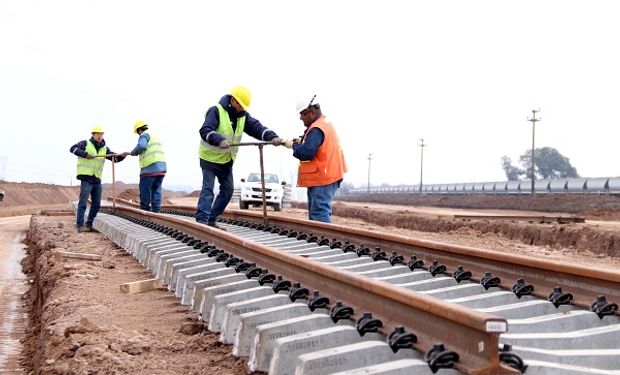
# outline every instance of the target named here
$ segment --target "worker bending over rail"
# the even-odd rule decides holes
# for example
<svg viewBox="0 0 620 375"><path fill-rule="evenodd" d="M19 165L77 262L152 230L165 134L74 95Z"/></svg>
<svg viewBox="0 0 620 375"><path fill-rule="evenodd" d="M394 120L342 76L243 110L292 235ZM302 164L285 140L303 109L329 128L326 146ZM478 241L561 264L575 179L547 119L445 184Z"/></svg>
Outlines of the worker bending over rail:
<svg viewBox="0 0 620 375"><path fill-rule="evenodd" d="M297 102L296 109L306 129L301 139L296 139L292 145L293 156L300 160L298 171L297 186L302 187L307 187L308 213L309 220L331 223L332 201L336 191L339 187L347 168L340 142L334 126L322 113L321 108L315 95L301 98ZM285 141L285 146L289 146L288 141Z"/></svg>
<svg viewBox="0 0 620 375"><path fill-rule="evenodd" d="M239 143L244 132L253 137L263 141L269 141L278 147L284 141L273 131L262 125L260 121L252 117L247 111L251 101L251 93L246 87L233 87L229 94L222 97L217 104L207 111L204 122L199 131L200 135L199 157L203 178L201 191L197 207L196 221L214 227L218 228L216 221L231 200L234 190L234 183L232 169L239 148L231 145ZM217 178L221 188L215 200L213 191L215 178Z"/></svg>
<svg viewBox="0 0 620 375"><path fill-rule="evenodd" d="M140 199L140 205L141 209L147 211L160 212L162 199L162 186L163 180L167 171L167 166L165 160L165 155L159 138L147 132L149 125L142 121L137 121L133 127L133 132L139 135L138 142L134 149L130 152L123 154L129 154L134 156L139 155L140 175L139 185Z"/></svg>
<svg viewBox="0 0 620 375"><path fill-rule="evenodd" d="M115 154L107 147L104 138L103 140L104 131L101 126L97 125L91 131L91 139L81 141L71 147L69 151L77 156L77 179L81 181L80 192L76 222L78 232L88 232L92 231L92 224L100 208L102 192L101 180L105 159L118 162L124 160L125 156L105 156ZM84 216L89 195L91 198L91 206L87 220L84 226Z"/></svg>

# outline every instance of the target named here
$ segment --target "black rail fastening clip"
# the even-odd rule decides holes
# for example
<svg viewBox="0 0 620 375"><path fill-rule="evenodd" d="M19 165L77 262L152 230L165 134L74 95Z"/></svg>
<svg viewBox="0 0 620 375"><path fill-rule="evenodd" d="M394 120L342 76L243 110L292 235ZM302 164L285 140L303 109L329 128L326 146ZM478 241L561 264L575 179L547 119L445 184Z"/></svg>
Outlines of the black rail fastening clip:
<svg viewBox="0 0 620 375"><path fill-rule="evenodd" d="M341 301L337 301L335 305L330 309L330 316L333 322L336 323L341 320L350 320L352 315L354 314L354 308L344 305Z"/></svg>
<svg viewBox="0 0 620 375"><path fill-rule="evenodd" d="M283 279L283 277L282 276L278 276L273 285L272 288L274 291L274 293L277 293L281 291L288 291L291 287L291 282L287 280Z"/></svg>
<svg viewBox="0 0 620 375"><path fill-rule="evenodd" d="M374 261L387 260L387 254L378 247L376 247L374 251L371 255L371 257L373 260Z"/></svg>
<svg viewBox="0 0 620 375"><path fill-rule="evenodd" d="M329 240L323 236L322 235L319 241L318 240L318 245L320 246L324 246L329 245Z"/></svg>
<svg viewBox="0 0 620 375"><path fill-rule="evenodd" d="M442 264L439 264L437 260L433 260L431 266L429 266L428 270L431 274L433 277L439 274L443 274L446 270L446 266Z"/></svg>
<svg viewBox="0 0 620 375"><path fill-rule="evenodd" d="M453 351L446 350L442 343L437 343L430 349L425 353L424 359L428 364L430 369L433 373L437 373L440 369L447 369L454 368L454 363L459 361L459 354Z"/></svg>
<svg viewBox="0 0 620 375"><path fill-rule="evenodd" d="M390 347L394 353L401 349L412 349L413 345L412 344L417 342L417 337L414 333L406 332L403 326L396 326L394 331L390 333L386 339Z"/></svg>
<svg viewBox="0 0 620 375"><path fill-rule="evenodd" d="M512 286L512 290L515 295L520 299L522 296L527 295L531 295L534 289L534 285L526 284L523 278L518 278L516 284Z"/></svg>
<svg viewBox="0 0 620 375"><path fill-rule="evenodd" d="M258 281L261 286L265 284L271 284L275 282L276 278L275 274L269 273L267 269L264 269L262 274L259 276Z"/></svg>
<svg viewBox="0 0 620 375"><path fill-rule="evenodd" d="M416 269L420 269L423 267L424 263L422 259L418 259L417 256L413 255L408 262L407 265L411 271L414 271Z"/></svg>
<svg viewBox="0 0 620 375"><path fill-rule="evenodd" d="M566 305L571 304L573 297L573 295L569 293L565 293L563 292L561 287L557 286L556 285L553 292L548 296L548 300L557 308L562 305Z"/></svg>
<svg viewBox="0 0 620 375"><path fill-rule="evenodd" d="M356 322L356 328L359 334L363 336L367 333L373 333L378 332L383 325L382 321L374 318L370 312L364 312L362 317L359 318Z"/></svg>
<svg viewBox="0 0 620 375"><path fill-rule="evenodd" d="M251 267L247 270L245 272L246 277L249 279L261 276L263 273L263 269L259 267L255 266L254 266L252 267Z"/></svg>
<svg viewBox="0 0 620 375"><path fill-rule="evenodd" d="M618 305L615 303L608 303L604 295L599 295L594 303L593 302L590 308L590 311L595 312L601 320L605 316L610 316L615 314L618 309Z"/></svg>
<svg viewBox="0 0 620 375"><path fill-rule="evenodd" d="M461 281L468 280L471 278L472 274L470 271L465 271L461 265L459 265L457 269L453 274L453 278L458 282L456 283L460 283Z"/></svg>
<svg viewBox="0 0 620 375"><path fill-rule="evenodd" d="M528 367L518 355L512 352L512 348L510 344L504 344L499 353L500 361L506 363L510 367L515 369L524 374Z"/></svg>
<svg viewBox="0 0 620 375"><path fill-rule="evenodd" d="M480 280L480 284L487 290L492 287L499 287L501 281L499 277L493 277L491 273L492 272L485 272L484 277Z"/></svg>
<svg viewBox="0 0 620 375"><path fill-rule="evenodd" d="M294 283L289 293L289 298L290 298L292 302L294 302L298 299L307 299L309 294L309 290L307 288L303 287L302 287L300 283Z"/></svg>
<svg viewBox="0 0 620 375"><path fill-rule="evenodd" d="M256 264L254 263L246 262L242 261L235 266L235 271L238 273L245 272L249 269L256 266Z"/></svg>
<svg viewBox="0 0 620 375"><path fill-rule="evenodd" d="M331 242L329 246L331 249L340 248L342 247L342 243L335 238L331 241Z"/></svg>
<svg viewBox="0 0 620 375"><path fill-rule="evenodd" d="M244 261L242 259L235 257L230 257L229 260L228 258L224 264L227 267L236 267L236 265Z"/></svg>
<svg viewBox="0 0 620 375"><path fill-rule="evenodd" d="M314 311L319 308L326 308L329 304L329 298L325 296L321 296L319 292L319 291L314 290L312 297L310 298L308 302L308 306L311 311Z"/></svg>
<svg viewBox="0 0 620 375"><path fill-rule="evenodd" d="M365 256L369 256L370 254L370 250L367 246L363 245L360 245L356 251L355 249L355 253L359 256L357 257Z"/></svg>
<svg viewBox="0 0 620 375"><path fill-rule="evenodd" d="M404 257L396 252L392 252L391 255L388 260L389 260L390 264L393 266L397 264L404 264Z"/></svg>

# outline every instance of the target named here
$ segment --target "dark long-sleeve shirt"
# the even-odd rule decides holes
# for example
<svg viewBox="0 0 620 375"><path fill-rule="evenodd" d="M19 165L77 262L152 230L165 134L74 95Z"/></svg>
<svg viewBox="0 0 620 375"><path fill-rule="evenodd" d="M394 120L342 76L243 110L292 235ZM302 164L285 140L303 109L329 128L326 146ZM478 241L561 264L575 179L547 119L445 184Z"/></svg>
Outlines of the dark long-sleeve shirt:
<svg viewBox="0 0 620 375"><path fill-rule="evenodd" d="M293 156L298 159L302 161L308 161L314 158L319 148L322 144L324 140L324 135L322 130L315 127L310 130L306 136L305 141L301 144L293 144Z"/></svg>
<svg viewBox="0 0 620 375"><path fill-rule="evenodd" d="M231 95L225 95L220 99L219 104L226 110L231 121L233 131L235 131L237 126L237 121L239 117L246 116L244 128L244 133L263 141L270 141L274 138L278 137L276 133L263 125L260 121L254 118L248 112L237 113L231 103ZM216 106L212 106L206 113L204 122L199 131L201 139L213 146L218 146L225 137L215 131L219 125L219 112ZM216 171L229 171L232 167L233 161L223 164L213 163L200 159L201 168L207 168Z"/></svg>
<svg viewBox="0 0 620 375"><path fill-rule="evenodd" d="M85 158L87 155L86 149L87 141L83 140L70 147L70 152L79 157ZM82 180L88 182L92 184L97 184L102 183L100 179L94 176L86 175L77 175L77 180ZM100 148L106 146L105 140L102 140L100 144L92 138L90 140L93 144L97 152L98 152ZM106 155L115 154L108 146L107 148ZM117 156L115 161L119 162L125 159L125 157ZM109 156L105 159L112 160L112 156Z"/></svg>

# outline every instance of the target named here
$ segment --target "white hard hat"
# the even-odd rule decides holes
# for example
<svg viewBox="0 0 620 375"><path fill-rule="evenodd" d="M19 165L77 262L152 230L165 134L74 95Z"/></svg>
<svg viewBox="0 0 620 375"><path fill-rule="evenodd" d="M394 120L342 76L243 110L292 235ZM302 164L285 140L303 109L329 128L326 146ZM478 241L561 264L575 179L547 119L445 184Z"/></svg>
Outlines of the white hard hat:
<svg viewBox="0 0 620 375"><path fill-rule="evenodd" d="M296 108L297 113L300 113L311 105L316 104L318 104L317 95L310 95L312 96L308 96L298 97L297 101Z"/></svg>

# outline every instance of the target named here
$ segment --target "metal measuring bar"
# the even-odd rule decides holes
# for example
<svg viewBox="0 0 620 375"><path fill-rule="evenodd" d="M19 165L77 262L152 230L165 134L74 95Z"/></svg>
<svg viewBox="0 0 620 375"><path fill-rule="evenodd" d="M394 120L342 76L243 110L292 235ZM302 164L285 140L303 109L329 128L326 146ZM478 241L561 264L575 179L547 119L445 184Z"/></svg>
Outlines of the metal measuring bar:
<svg viewBox="0 0 620 375"><path fill-rule="evenodd" d="M272 142L241 142L243 143L231 144L230 147L247 146L258 146L259 150L260 160L261 186L262 195L263 211L263 224L266 225L268 224L267 215L267 210L265 188L264 173L263 150L263 145L272 145Z"/></svg>

